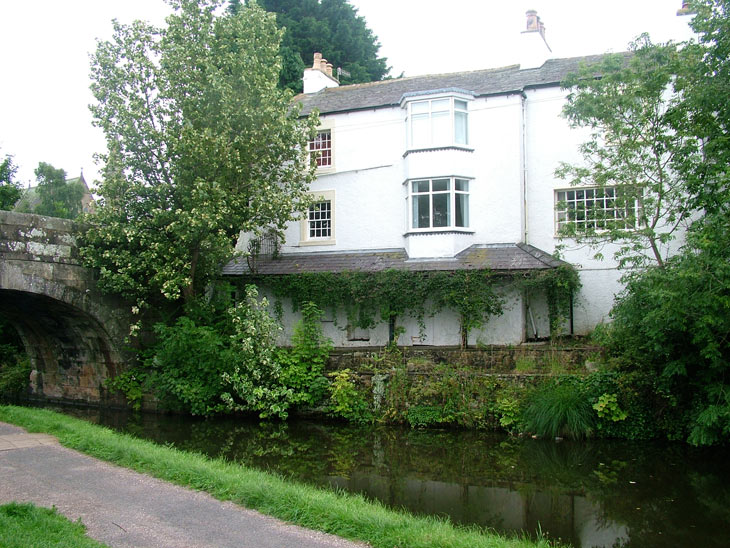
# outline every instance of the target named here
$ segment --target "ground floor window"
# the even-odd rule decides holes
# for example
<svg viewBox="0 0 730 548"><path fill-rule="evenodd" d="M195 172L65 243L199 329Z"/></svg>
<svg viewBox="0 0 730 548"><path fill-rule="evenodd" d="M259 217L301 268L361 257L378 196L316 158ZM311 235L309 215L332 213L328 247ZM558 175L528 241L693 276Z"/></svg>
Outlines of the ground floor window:
<svg viewBox="0 0 730 548"><path fill-rule="evenodd" d="M308 239L328 239L332 237L332 209L330 200L325 200L314 203L310 206L308 212Z"/></svg>

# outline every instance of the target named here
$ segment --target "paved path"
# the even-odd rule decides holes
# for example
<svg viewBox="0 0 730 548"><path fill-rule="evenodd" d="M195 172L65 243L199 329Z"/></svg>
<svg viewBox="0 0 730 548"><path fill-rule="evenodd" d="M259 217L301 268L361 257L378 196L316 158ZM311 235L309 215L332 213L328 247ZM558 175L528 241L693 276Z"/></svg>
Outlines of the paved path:
<svg viewBox="0 0 730 548"><path fill-rule="evenodd" d="M230 547L243 548L364 548L364 544L357 544L332 536L294 526L227 502L221 502L204 493L187 489L97 460L59 445L53 437L43 434L28 434L23 429L0 422L0 505L12 501L34 503L39 506L54 507L73 521L80 518L87 528L88 535L113 547L156 548Z"/></svg>

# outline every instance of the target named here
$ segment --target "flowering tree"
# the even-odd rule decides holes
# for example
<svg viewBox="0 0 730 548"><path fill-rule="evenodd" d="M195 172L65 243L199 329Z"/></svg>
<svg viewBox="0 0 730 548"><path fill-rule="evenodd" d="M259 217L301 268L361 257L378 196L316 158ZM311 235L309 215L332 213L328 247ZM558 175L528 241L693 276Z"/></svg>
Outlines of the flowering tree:
<svg viewBox="0 0 730 548"><path fill-rule="evenodd" d="M91 59L92 90L97 102L91 107L95 125L104 130L108 151L99 156L104 165L97 213L89 218L82 251L86 264L99 269L101 288L131 298L143 307L155 301L193 301L217 274L222 262L231 255L238 231L255 231L267 226L280 228L306 205L306 192L314 174L305 152L316 125L316 118L301 119L291 105L291 93L277 88L279 72L278 48L281 35L274 17L251 2L234 14L221 9L221 0L168 0L173 10L163 29L138 21L126 26L115 21L113 39L99 43Z"/></svg>

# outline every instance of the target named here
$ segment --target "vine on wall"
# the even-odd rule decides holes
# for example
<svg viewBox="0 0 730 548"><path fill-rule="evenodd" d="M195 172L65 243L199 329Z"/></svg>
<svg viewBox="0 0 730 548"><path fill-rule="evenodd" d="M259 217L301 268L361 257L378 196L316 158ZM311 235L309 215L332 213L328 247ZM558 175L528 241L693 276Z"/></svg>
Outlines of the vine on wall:
<svg viewBox="0 0 730 548"><path fill-rule="evenodd" d="M253 283L269 288L279 303L285 298L290 300L295 311L300 309L308 302L315 303L320 309L330 311L336 318L338 312L345 311L349 325L371 329L381 322L393 322L400 317L415 318L423 330L425 315L434 315L445 309L455 311L460 317L462 347L466 346L469 332L485 325L490 318L501 315L504 309L504 299L499 293L497 281L506 279L489 270L468 270L419 272L392 269L376 272L348 271L337 273L325 272L290 274L278 276L251 276L240 279L241 284ZM580 285L576 271L568 266L548 270L523 272L509 277L516 283L518 288L544 291L548 301L551 329L558 326L569 310L570 297Z"/></svg>

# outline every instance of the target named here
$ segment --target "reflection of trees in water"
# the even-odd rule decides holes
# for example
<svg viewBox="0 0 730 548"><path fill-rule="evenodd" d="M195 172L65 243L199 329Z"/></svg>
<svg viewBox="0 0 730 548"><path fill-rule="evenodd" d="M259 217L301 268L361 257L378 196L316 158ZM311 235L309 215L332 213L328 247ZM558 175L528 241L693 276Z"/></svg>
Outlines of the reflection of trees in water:
<svg viewBox="0 0 730 548"><path fill-rule="evenodd" d="M262 423L242 418L196 419L165 415L136 415L94 411L74 413L137 436L274 472L303 481L347 487L396 506L407 506L417 511L451 512L454 520L508 529L518 522L530 528L539 521L544 530L549 522L566 541L570 539L570 530L580 530L574 507L578 497L584 507L590 506L592 527L616 528L616 523L627 526L630 537L625 546L730 546L730 533L725 529L730 520L730 461L725 450L695 450L682 444L634 442L587 441L583 442L521 439L470 431L413 430L405 428L364 428L300 420Z"/></svg>

